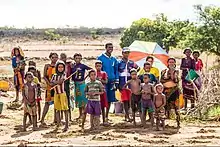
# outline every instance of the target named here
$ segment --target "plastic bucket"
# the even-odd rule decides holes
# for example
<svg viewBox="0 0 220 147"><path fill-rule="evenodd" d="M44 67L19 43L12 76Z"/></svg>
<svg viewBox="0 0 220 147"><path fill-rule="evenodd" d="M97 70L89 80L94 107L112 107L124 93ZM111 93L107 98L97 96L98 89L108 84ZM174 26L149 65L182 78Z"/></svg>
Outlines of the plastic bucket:
<svg viewBox="0 0 220 147"><path fill-rule="evenodd" d="M2 114L3 106L3 102L0 102L0 114Z"/></svg>
<svg viewBox="0 0 220 147"><path fill-rule="evenodd" d="M126 101L130 100L131 94L131 90L129 89L122 89L121 92L121 101L124 102L122 101Z"/></svg>
<svg viewBox="0 0 220 147"><path fill-rule="evenodd" d="M115 97L119 102L121 99L121 94L119 90L118 90L116 91L115 92Z"/></svg>
<svg viewBox="0 0 220 147"><path fill-rule="evenodd" d="M121 102L115 102L115 114L118 114L123 112L123 107Z"/></svg>

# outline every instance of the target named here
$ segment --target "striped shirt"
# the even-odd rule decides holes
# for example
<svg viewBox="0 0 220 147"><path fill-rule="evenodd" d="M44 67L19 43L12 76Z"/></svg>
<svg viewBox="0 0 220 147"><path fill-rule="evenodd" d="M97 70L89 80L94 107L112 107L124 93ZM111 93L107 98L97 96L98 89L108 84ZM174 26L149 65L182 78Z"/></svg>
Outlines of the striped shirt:
<svg viewBox="0 0 220 147"><path fill-rule="evenodd" d="M85 88L85 92L103 92L104 91L102 83L100 81L96 80L97 81L91 81L87 83ZM100 101L100 95L96 95L92 96L87 95L88 100L96 101Z"/></svg>
<svg viewBox="0 0 220 147"><path fill-rule="evenodd" d="M52 77L51 81L52 83L57 82L62 79L64 79L65 81L66 77L66 74L58 75L59 74L54 74ZM60 94L65 92L64 87L64 81L62 84L58 84L54 89L56 94Z"/></svg>

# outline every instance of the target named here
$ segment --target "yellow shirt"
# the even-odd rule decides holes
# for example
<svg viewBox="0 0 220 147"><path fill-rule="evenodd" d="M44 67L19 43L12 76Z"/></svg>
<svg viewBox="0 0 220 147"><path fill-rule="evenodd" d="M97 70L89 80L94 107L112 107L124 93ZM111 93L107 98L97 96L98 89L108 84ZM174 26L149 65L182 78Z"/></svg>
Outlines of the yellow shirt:
<svg viewBox="0 0 220 147"><path fill-rule="evenodd" d="M40 83L37 77L34 76L33 83L37 85L37 84L41 84Z"/></svg>
<svg viewBox="0 0 220 147"><path fill-rule="evenodd" d="M152 74L157 78L159 78L160 73L159 72L158 68L154 67L151 67L150 72L150 74ZM143 67L139 72L138 74L141 75L145 74L145 71Z"/></svg>

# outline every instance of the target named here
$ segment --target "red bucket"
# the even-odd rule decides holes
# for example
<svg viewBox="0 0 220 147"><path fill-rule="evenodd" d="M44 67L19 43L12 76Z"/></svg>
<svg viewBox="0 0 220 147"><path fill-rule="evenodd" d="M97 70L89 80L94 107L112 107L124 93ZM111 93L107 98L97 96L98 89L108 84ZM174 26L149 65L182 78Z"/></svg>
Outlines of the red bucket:
<svg viewBox="0 0 220 147"><path fill-rule="evenodd" d="M129 89L122 89L121 92L121 101L124 102L122 101L126 101L130 100L131 94L131 90Z"/></svg>

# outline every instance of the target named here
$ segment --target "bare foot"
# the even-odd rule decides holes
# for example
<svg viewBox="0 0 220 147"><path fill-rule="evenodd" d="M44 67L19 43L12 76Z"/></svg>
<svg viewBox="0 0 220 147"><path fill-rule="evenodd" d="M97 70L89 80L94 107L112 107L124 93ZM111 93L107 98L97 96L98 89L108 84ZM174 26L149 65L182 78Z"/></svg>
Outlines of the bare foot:
<svg viewBox="0 0 220 147"><path fill-rule="evenodd" d="M25 132L27 131L26 128L24 128L20 131Z"/></svg>
<svg viewBox="0 0 220 147"><path fill-rule="evenodd" d="M38 129L39 128L35 127L34 126L33 131L37 131Z"/></svg>
<svg viewBox="0 0 220 147"><path fill-rule="evenodd" d="M63 130L63 132L66 132L68 129L68 127L65 127Z"/></svg>

